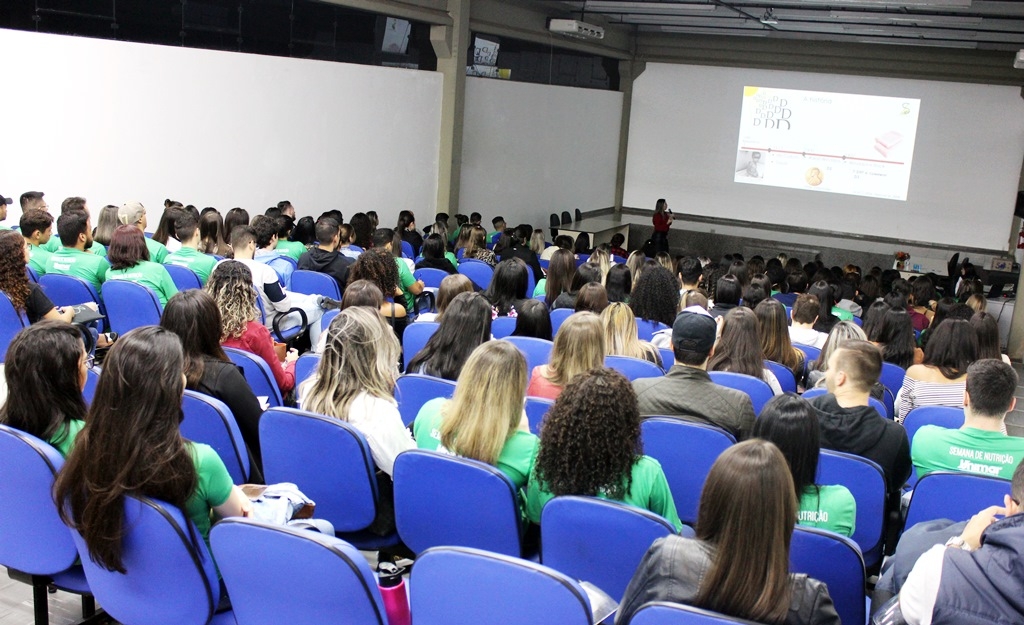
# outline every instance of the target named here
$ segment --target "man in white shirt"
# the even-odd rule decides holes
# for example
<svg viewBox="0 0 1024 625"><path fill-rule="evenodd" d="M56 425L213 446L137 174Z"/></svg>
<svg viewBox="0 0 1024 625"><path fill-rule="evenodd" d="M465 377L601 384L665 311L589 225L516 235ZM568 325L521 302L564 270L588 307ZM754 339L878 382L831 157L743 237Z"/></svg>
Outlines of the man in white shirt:
<svg viewBox="0 0 1024 625"><path fill-rule="evenodd" d="M827 338L827 334L814 330L813 327L818 318L819 307L819 301L816 296L803 294L797 297L791 312L791 324L789 328L790 337L792 342L815 347L821 349L824 345Z"/></svg>

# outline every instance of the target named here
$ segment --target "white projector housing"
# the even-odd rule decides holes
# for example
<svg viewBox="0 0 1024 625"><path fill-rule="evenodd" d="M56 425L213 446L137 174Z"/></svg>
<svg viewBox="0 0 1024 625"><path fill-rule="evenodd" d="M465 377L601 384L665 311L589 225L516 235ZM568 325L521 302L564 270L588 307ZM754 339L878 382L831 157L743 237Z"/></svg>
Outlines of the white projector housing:
<svg viewBox="0 0 1024 625"><path fill-rule="evenodd" d="M550 19L548 27L550 32L583 39L604 39L605 32L602 27L576 20L564 19Z"/></svg>
<svg viewBox="0 0 1024 625"><path fill-rule="evenodd" d="M1017 69L1024 69L1024 48L1017 53L1015 57L1013 66Z"/></svg>

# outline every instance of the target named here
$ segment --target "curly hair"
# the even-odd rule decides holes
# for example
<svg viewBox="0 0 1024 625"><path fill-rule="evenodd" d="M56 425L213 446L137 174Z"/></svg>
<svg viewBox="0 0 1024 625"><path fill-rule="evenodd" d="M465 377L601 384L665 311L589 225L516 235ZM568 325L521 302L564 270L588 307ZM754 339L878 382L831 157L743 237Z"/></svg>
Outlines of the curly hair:
<svg viewBox="0 0 1024 625"><path fill-rule="evenodd" d="M540 433L540 447L536 462L537 476L552 495L601 495L620 500L631 490L631 469L643 453L639 413L636 396L629 381L617 371L600 367L578 375L561 392L545 419Z"/></svg>
<svg viewBox="0 0 1024 625"><path fill-rule="evenodd" d="M252 282L251 270L244 264L238 261L224 261L214 268L204 289L213 297L221 314L221 340L242 336L248 322L258 318L259 312L256 306L256 292Z"/></svg>
<svg viewBox="0 0 1024 625"><path fill-rule="evenodd" d="M394 257L388 252L382 248L370 249L361 254L350 268L349 275L349 281L361 280L367 280L378 286L385 298L394 296L398 283L398 269Z"/></svg>
<svg viewBox="0 0 1024 625"><path fill-rule="evenodd" d="M24 237L17 231L5 231L0 234L0 288L8 297L18 312L23 314L26 310L26 304L30 291L28 278L26 272L26 265L24 248L26 244Z"/></svg>
<svg viewBox="0 0 1024 625"><path fill-rule="evenodd" d="M659 265L649 267L645 267L639 278L634 284L630 298L630 306L636 318L663 323L671 327L678 312L679 296L679 284L672 272Z"/></svg>

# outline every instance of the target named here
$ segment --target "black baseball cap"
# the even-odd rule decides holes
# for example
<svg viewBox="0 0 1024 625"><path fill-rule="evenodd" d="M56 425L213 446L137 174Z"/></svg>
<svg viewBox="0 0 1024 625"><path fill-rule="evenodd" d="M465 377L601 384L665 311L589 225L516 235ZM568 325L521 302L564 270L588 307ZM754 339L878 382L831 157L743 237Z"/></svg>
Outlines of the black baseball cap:
<svg viewBox="0 0 1024 625"><path fill-rule="evenodd" d="M672 341L675 348L702 354L709 354L715 343L717 331L717 322L701 307L688 307L678 314L673 324L672 331Z"/></svg>
<svg viewBox="0 0 1024 625"><path fill-rule="evenodd" d="M0 196L0 204L9 205L13 204L13 200L12 198L1 195Z"/></svg>

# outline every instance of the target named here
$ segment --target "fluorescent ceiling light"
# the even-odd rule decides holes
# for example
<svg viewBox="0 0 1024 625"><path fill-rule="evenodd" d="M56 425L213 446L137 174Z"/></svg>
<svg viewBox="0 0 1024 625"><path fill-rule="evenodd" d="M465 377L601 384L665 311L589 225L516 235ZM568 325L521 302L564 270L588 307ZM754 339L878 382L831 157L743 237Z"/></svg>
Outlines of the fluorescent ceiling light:
<svg viewBox="0 0 1024 625"><path fill-rule="evenodd" d="M895 8L908 7L953 8L970 8L972 4L972 0L900 0L896 1L892 0L801 0L807 4L853 5L856 6L890 6Z"/></svg>
<svg viewBox="0 0 1024 625"><path fill-rule="evenodd" d="M583 11L601 13L623 13L665 15L674 15L697 11L716 11L717 5L709 3L672 3L650 2L634 2L595 0L584 3Z"/></svg>
<svg viewBox="0 0 1024 625"><path fill-rule="evenodd" d="M855 40L862 43L909 46L932 47L950 48L973 49L977 48L977 42L960 42L933 40L911 39L902 39L891 37L887 38L879 37L862 37Z"/></svg>
<svg viewBox="0 0 1024 625"><path fill-rule="evenodd" d="M661 26L660 31L670 33L705 34L727 36L738 36L767 37L770 31L763 28L759 23L757 29L736 29L694 28L690 28L679 26Z"/></svg>

